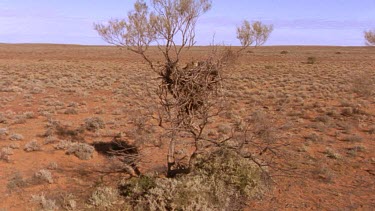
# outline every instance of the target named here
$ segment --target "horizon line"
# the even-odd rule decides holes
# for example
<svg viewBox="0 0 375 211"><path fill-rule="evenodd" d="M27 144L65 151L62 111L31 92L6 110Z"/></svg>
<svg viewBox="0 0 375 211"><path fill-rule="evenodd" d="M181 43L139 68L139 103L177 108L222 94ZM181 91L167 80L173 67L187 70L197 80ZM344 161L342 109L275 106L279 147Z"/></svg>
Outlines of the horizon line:
<svg viewBox="0 0 375 211"><path fill-rule="evenodd" d="M62 43L34 42L16 43L9 42L11 43L6 43L0 42L0 45L67 45L74 46L101 47L127 47L125 46L108 45L104 44L87 44L67 43ZM297 44L288 44L284 45L273 45L253 46L249 46L249 48L271 47L372 47L374 46L362 45L329 45L309 44L305 44L301 45ZM241 47L243 46L235 45L222 45L218 44L217 46L224 46L237 47ZM193 45L195 46L190 46L193 47L208 47L213 45ZM150 47L156 47L156 45L150 45Z"/></svg>

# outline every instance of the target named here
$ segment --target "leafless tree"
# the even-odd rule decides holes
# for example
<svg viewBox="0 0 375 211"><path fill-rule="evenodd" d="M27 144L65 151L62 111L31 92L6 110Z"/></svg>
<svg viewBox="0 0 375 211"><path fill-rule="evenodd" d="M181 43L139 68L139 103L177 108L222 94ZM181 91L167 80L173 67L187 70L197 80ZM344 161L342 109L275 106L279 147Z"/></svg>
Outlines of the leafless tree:
<svg viewBox="0 0 375 211"><path fill-rule="evenodd" d="M364 36L366 41L366 45L371 46L375 46L375 29L373 30L369 30L364 32Z"/></svg>
<svg viewBox="0 0 375 211"><path fill-rule="evenodd" d="M152 70L160 76L160 83L156 92L159 99L160 109L159 113L160 117L159 125L165 129L170 139L167 158L168 168L168 173L171 177L173 170L176 166L175 154L176 140L181 141L183 133L185 138L187 134L193 141L195 150L191 158L204 148L203 132L208 124L210 118L217 116L221 109L219 105L223 102L222 81L222 71L232 63L239 54L226 47L213 46L211 54L202 61L181 64L180 60L184 49L188 49L195 45L195 28L199 17L211 8L211 0L152 0L148 6L143 0L138 0L134 6L134 10L128 13L127 19L115 19L106 24L95 24L95 29L106 42L114 45L127 47L129 50L142 56ZM250 26L249 22L245 21L243 26L237 30L238 36L244 49L254 42L258 45L264 44L272 30L272 26L264 26L259 21ZM163 56L164 63L160 64L152 60L148 52L151 45L155 45L157 49Z"/></svg>

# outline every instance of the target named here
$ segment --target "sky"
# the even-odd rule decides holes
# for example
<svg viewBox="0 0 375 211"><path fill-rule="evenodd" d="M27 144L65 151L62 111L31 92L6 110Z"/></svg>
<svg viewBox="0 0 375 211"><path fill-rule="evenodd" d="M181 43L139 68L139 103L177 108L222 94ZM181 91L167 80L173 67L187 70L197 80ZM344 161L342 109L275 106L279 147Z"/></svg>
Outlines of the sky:
<svg viewBox="0 0 375 211"><path fill-rule="evenodd" d="M375 0L213 0L213 8L201 17L197 25L197 33L196 37L197 45L206 45L210 43L215 33L215 41L229 45L239 45L236 35L236 28L245 19L251 21L259 20L265 23L274 25L274 30L266 45L326 45L349 46L364 46L363 30L375 28ZM132 10L135 0L0 0L0 43L62 43L69 44L102 45L106 44L93 29L93 23L103 23L112 18L124 18L129 10Z"/></svg>

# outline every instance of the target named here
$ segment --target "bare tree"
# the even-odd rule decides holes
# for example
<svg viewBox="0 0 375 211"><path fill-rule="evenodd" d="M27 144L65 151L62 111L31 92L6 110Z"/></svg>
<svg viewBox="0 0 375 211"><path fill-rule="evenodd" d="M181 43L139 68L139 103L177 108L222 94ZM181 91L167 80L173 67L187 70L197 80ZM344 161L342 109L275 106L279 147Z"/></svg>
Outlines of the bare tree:
<svg viewBox="0 0 375 211"><path fill-rule="evenodd" d="M243 47L247 47L252 45L259 46L263 45L268 39L270 35L273 30L273 25L266 25L260 22L261 21L256 21L252 23L246 20L244 20L241 26L237 27L237 37L240 41Z"/></svg>
<svg viewBox="0 0 375 211"><path fill-rule="evenodd" d="M369 30L364 32L364 36L366 41L366 45L371 46L375 46L375 29L373 30Z"/></svg>
<svg viewBox="0 0 375 211"><path fill-rule="evenodd" d="M156 92L159 100L160 109L159 113L160 117L159 126L165 129L170 140L167 158L168 170L168 175L172 177L176 168L175 149L177 140L186 139L187 135L193 141L195 148L194 153L190 156L189 163L198 153L204 149L204 142L213 142L205 139L203 133L211 118L218 115L221 110L220 104L224 102L222 88L222 71L230 65L239 54L226 47L213 46L211 54L203 61L181 64L180 60L184 49L188 49L195 44L195 29L198 18L211 8L211 0L151 0L149 6L143 0L138 0L134 6L134 10L128 13L127 19L119 19L111 20L107 25L95 24L95 29L106 42L114 45L127 47L129 50L142 56L149 65L150 69L159 75L161 80ZM254 43L261 45L268 39L272 26L265 26L258 22L249 27L249 22L245 21L243 27L238 29L238 36L244 49ZM157 50L162 54L164 63L160 64L152 60L148 52L151 45L155 45Z"/></svg>
<svg viewBox="0 0 375 211"><path fill-rule="evenodd" d="M151 43L155 43L159 50L164 56L164 58L169 68L163 69L166 72L157 72L167 80L170 74L170 69L176 66L179 60L182 49L195 45L195 27L199 16L208 11L211 7L211 0L151 0L152 11L150 12L147 4L142 0L138 0L134 6L134 11L129 12L127 19L117 19L109 21L108 25L99 24L95 24L95 29L106 42L119 46L125 46L130 50L141 55L149 64L152 69L156 71L154 64L146 54Z"/></svg>

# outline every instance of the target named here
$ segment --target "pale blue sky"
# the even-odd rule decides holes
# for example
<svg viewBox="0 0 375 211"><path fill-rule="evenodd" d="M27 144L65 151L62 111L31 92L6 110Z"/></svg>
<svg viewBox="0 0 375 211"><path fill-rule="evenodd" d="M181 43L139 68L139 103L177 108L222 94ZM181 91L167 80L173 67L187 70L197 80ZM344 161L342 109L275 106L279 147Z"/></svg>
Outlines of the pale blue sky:
<svg viewBox="0 0 375 211"><path fill-rule="evenodd" d="M197 29L197 45L205 45L211 41L213 34L217 35L215 41L221 41L227 44L235 45L239 44L235 37L235 29L243 19L254 20L260 20L268 24L273 24L275 29L266 45L341 45L345 46L356 45L364 45L363 30L375 27L375 0L213 0L213 8L200 19ZM0 0L0 42L5 43L61 43L84 44L105 44L93 29L93 22L102 22L112 18L123 18L132 7L135 0Z"/></svg>

